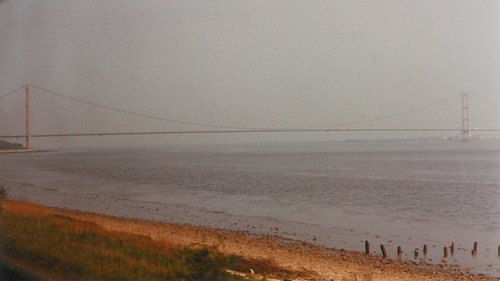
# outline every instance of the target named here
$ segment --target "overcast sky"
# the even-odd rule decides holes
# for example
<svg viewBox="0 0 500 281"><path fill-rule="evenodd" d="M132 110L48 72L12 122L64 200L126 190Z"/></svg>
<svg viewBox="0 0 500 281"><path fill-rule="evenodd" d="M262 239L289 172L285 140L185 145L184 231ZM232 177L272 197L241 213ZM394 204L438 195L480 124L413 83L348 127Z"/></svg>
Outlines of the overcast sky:
<svg viewBox="0 0 500 281"><path fill-rule="evenodd" d="M422 110L394 118L360 124L345 128L460 128L460 92L467 91L471 97L472 127L500 128L500 0L459 0L297 1L162 1L88 0L84 1L54 0L2 0L0 4L0 96L28 82L67 95L126 110L179 120L235 127L275 127L284 128L335 127L339 124L372 119L417 108L453 96L457 97ZM34 90L35 133L107 131L194 130L211 128L142 119L83 105ZM0 117L12 124L23 121L21 94L0 100ZM354 135L320 133L267 136L252 135L250 140L327 140L345 137L358 138ZM160 137L162 141L202 141L247 140L248 136L206 136ZM22 127L0 124L1 131L22 131ZM124 140L116 137L111 142ZM126 142L140 141L128 138Z"/></svg>

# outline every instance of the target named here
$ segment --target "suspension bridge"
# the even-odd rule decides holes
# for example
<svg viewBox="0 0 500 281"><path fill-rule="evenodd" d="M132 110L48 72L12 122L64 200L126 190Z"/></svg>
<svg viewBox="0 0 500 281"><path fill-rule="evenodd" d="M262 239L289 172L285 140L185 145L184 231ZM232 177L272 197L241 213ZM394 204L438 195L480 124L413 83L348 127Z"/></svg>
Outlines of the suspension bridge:
<svg viewBox="0 0 500 281"><path fill-rule="evenodd" d="M223 125L189 121L170 118L126 110L117 107L106 105L64 94L54 91L32 84L26 84L0 96L0 101L6 97L24 92L25 98L25 134L0 134L0 139L6 139L25 138L25 146L21 149L15 151L30 151L33 149L32 138L75 137L98 136L154 135L195 134L231 134L254 133L273 133L328 132L455 132L461 134L461 141L470 141L472 138L472 132L500 132L500 129L491 128L489 129L479 129L470 127L470 117L469 96L466 92L461 94L461 128L343 128L345 127L389 119L420 111L458 97L455 95L442 99L408 110L385 115L374 118L351 122L334 124L329 126L298 128L273 128L251 127L227 126ZM33 123L32 118L32 91L33 89L58 98L70 100L77 103L99 108L110 111L151 120L164 121L172 123L202 127L207 128L203 130L148 131L124 131L106 132L68 133L34 134L32 132Z"/></svg>

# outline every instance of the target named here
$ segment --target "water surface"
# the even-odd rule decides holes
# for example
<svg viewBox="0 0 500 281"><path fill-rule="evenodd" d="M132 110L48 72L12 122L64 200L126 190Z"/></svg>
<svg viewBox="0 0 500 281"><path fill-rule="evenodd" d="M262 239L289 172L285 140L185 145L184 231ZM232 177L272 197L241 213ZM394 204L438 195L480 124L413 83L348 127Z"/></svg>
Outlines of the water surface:
<svg viewBox="0 0 500 281"><path fill-rule="evenodd" d="M419 248L421 259L434 263L441 261L443 247L455 242L456 250L449 263L500 276L500 259L497 255L497 247L500 243L500 142L477 141L469 143L442 142L323 143L195 146L122 150L99 150L0 155L0 181L7 183L12 197L63 207L166 221L202 224L210 226L246 230L256 233L271 233L339 248L363 250L365 238L371 242L375 252L381 243L385 244L392 258L398 244L404 248L404 258L413 259L414 249ZM469 254L474 240L481 246L478 255L473 257ZM424 258L421 249L423 244L429 245L429 254Z"/></svg>

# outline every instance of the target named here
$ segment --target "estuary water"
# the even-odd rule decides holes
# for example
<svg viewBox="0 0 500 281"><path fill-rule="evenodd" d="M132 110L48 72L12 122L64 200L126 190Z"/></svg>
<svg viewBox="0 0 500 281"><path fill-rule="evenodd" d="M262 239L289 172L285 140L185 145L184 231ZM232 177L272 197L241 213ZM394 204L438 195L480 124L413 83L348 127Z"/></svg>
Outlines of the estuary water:
<svg viewBox="0 0 500 281"><path fill-rule="evenodd" d="M273 234L338 248L363 251L365 239L371 242L373 253L378 254L378 245L385 244L391 258L396 258L395 250L398 245L403 247L403 259L414 260L414 251L419 250L418 262L441 263L443 248L454 242L455 252L448 262L449 266L459 265L477 272L500 276L500 258L497 251L500 241L500 141L476 141L465 143L450 141L428 142L382 142L304 143L186 146L168 146L163 148L68 151L16 154L0 154L0 183L7 184L10 197L55 206L116 215L180 223L189 223L248 231L259 234ZM479 242L478 255L471 256L473 242ZM424 244L430 249L425 257L421 251Z"/></svg>

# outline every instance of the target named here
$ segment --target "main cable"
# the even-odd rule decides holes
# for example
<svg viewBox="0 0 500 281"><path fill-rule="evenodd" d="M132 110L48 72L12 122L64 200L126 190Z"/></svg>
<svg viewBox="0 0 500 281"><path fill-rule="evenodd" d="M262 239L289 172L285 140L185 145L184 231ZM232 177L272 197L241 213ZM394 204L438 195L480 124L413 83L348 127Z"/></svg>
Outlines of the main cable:
<svg viewBox="0 0 500 281"><path fill-rule="evenodd" d="M265 127L251 127L231 126L215 124L188 121L170 118L135 112L114 107L78 98L70 96L46 89L46 88L35 85L30 85L34 88L55 96L75 101L80 103L105 109L120 113L153 120L165 121L174 123L213 128L225 129L244 130L297 130L320 129L331 129L339 127L362 124L367 123L389 119L403 115L420 111L452 99L458 97L454 95L441 99L437 101L404 111L394 113L373 118L351 122L333 124L326 126L298 127L280 128L274 127L263 128Z"/></svg>
<svg viewBox="0 0 500 281"><path fill-rule="evenodd" d="M235 129L243 130L246 129L260 129L258 128L252 128L240 127L226 126L213 124L194 122L187 121L169 118L135 112L114 107L93 102L78 98L73 97L66 95L53 91L47 89L36 85L30 85L34 88L45 92L52 95L75 101L81 103L121 113L144 118L155 120L164 121L175 123L206 127L216 128Z"/></svg>
<svg viewBox="0 0 500 281"><path fill-rule="evenodd" d="M450 96L432 103L427 104L419 107L391 114L364 120L345 123L342 123L336 124L330 127L338 127L343 126L356 125L360 124L367 123L384 120L400 116L411 113L417 112L431 107L440 104L444 102L459 97L455 95ZM328 128L326 127L312 127L315 128Z"/></svg>
<svg viewBox="0 0 500 281"><path fill-rule="evenodd" d="M1 96L0 95L0 100L9 96L17 92L26 86L24 85L23 85L18 88L8 93Z"/></svg>

